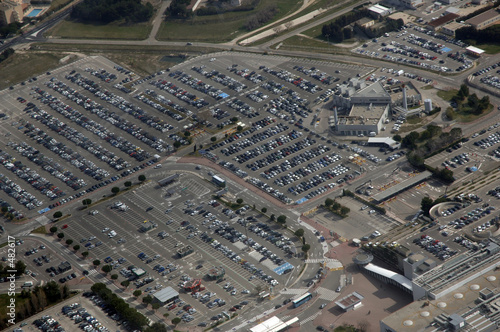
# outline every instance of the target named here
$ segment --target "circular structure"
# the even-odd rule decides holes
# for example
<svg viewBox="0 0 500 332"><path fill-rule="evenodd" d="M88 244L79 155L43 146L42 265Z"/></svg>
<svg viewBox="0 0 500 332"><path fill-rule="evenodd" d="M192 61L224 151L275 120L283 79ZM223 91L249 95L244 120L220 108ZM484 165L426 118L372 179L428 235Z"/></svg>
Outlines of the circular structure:
<svg viewBox="0 0 500 332"><path fill-rule="evenodd" d="M372 262L373 260L373 255L369 254L371 253L364 252L362 252L358 254L353 258L353 262L358 265L366 265Z"/></svg>
<svg viewBox="0 0 500 332"><path fill-rule="evenodd" d="M494 276L488 276L486 279L491 282L495 281L497 278Z"/></svg>
<svg viewBox="0 0 500 332"><path fill-rule="evenodd" d="M427 317L431 314L427 311L424 311L420 313L420 316L425 317Z"/></svg>
<svg viewBox="0 0 500 332"><path fill-rule="evenodd" d="M436 304L438 305L437 306L440 308L444 308L448 305L444 302L440 302Z"/></svg>
<svg viewBox="0 0 500 332"><path fill-rule="evenodd" d="M473 290L479 290L480 286L476 284L474 284L470 286L470 289Z"/></svg>
<svg viewBox="0 0 500 332"><path fill-rule="evenodd" d="M404 326L411 326L413 325L413 321L411 320L405 320L403 323Z"/></svg>
<svg viewBox="0 0 500 332"><path fill-rule="evenodd" d="M463 298L463 294L461 293L456 293L455 295L454 293L454 298L457 299L462 299Z"/></svg>

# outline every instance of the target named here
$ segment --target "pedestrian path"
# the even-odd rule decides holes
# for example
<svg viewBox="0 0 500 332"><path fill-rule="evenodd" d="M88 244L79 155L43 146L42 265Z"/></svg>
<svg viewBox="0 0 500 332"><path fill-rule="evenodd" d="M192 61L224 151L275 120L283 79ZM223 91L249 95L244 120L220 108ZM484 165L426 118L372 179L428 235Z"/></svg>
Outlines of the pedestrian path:
<svg viewBox="0 0 500 332"><path fill-rule="evenodd" d="M323 258L318 258L314 259L309 259L305 260L305 263L309 264L310 263L326 263L333 262L337 262L339 261L335 259Z"/></svg>
<svg viewBox="0 0 500 332"><path fill-rule="evenodd" d="M92 269L88 271L90 273L88 274L89 276L94 275L98 273L98 271L94 269Z"/></svg>
<svg viewBox="0 0 500 332"><path fill-rule="evenodd" d="M309 322L310 321L314 320L317 316L321 314L321 311L319 311L310 316L304 319L300 320L300 326L301 326Z"/></svg>
<svg viewBox="0 0 500 332"><path fill-rule="evenodd" d="M293 288L291 289L284 289L280 291L280 294L297 295L301 295L307 292L308 290L308 288Z"/></svg>

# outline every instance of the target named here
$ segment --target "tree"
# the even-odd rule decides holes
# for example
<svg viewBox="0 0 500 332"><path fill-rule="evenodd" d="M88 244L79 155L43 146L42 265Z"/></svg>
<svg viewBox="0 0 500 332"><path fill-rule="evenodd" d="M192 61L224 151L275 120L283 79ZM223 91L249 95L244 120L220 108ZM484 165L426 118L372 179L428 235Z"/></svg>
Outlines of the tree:
<svg viewBox="0 0 500 332"><path fill-rule="evenodd" d="M119 193L120 192L120 188L118 187L113 187L111 190L111 192L115 195Z"/></svg>
<svg viewBox="0 0 500 332"><path fill-rule="evenodd" d="M327 207L331 207L333 205L334 201L333 199L329 198L328 197L325 201L325 206Z"/></svg>
<svg viewBox="0 0 500 332"><path fill-rule="evenodd" d="M93 265L95 266L99 266L101 262L99 262L101 261L97 259L93 261Z"/></svg>
<svg viewBox="0 0 500 332"><path fill-rule="evenodd" d="M212 136L210 140L212 141L210 142L216 142L217 138L214 136L213 137Z"/></svg>
<svg viewBox="0 0 500 332"><path fill-rule="evenodd" d="M17 260L15 266L16 270L19 275L24 274L26 269L26 266L24 262L20 260Z"/></svg>
<svg viewBox="0 0 500 332"><path fill-rule="evenodd" d="M64 242L69 246L73 243L73 240L72 239L68 239Z"/></svg>
<svg viewBox="0 0 500 332"><path fill-rule="evenodd" d="M262 213L266 213L267 212L267 208L265 207L264 206L261 210Z"/></svg>
<svg viewBox="0 0 500 332"><path fill-rule="evenodd" d="M87 251L83 252L82 253L83 258L85 258L89 256L89 252Z"/></svg>
<svg viewBox="0 0 500 332"><path fill-rule="evenodd" d="M304 236L304 231L305 233L304 229L300 228L301 229L297 229L294 233L294 235L300 238Z"/></svg>
<svg viewBox="0 0 500 332"><path fill-rule="evenodd" d="M283 225L283 227L286 222L286 216L284 215L280 215L279 217L278 215L277 222Z"/></svg>
<svg viewBox="0 0 500 332"><path fill-rule="evenodd" d="M159 322L155 322L150 326L145 329L145 332L166 332L168 331L166 325ZM154 311L160 307L159 303L154 303L153 306Z"/></svg>
<svg viewBox="0 0 500 332"><path fill-rule="evenodd" d="M142 174L140 175L139 175L138 179L140 182L144 182L146 180L146 176Z"/></svg>
<svg viewBox="0 0 500 332"><path fill-rule="evenodd" d="M182 145L181 142L177 141L176 140L173 144L173 146L177 149Z"/></svg>
<svg viewBox="0 0 500 332"><path fill-rule="evenodd" d="M62 240L64 238L65 234L62 232L60 233L59 234L58 232L57 237Z"/></svg>
<svg viewBox="0 0 500 332"><path fill-rule="evenodd" d="M152 304L153 299L150 295L146 295L148 296L143 297L142 301L146 306L147 307L151 302Z"/></svg>
<svg viewBox="0 0 500 332"><path fill-rule="evenodd" d="M126 181L124 184L125 188L126 186L127 188L132 186L132 182L130 181Z"/></svg>
<svg viewBox="0 0 500 332"><path fill-rule="evenodd" d="M128 288L129 284L130 286L130 282L129 280L125 280L123 281L119 284L122 284L120 285L126 288Z"/></svg>
<svg viewBox="0 0 500 332"><path fill-rule="evenodd" d="M412 131L402 139L402 145L412 150L416 148L417 147L416 142L420 136L420 135L418 132Z"/></svg>
<svg viewBox="0 0 500 332"><path fill-rule="evenodd" d="M243 203L243 199L239 198L238 198L236 202L238 203L236 204L242 204Z"/></svg>
<svg viewBox="0 0 500 332"><path fill-rule="evenodd" d="M111 271L112 271L112 267L109 265L105 265L102 267L102 271L107 274L108 273Z"/></svg>
<svg viewBox="0 0 500 332"><path fill-rule="evenodd" d="M232 117L231 120L233 123L237 122L238 120L238 118L236 117Z"/></svg>
<svg viewBox="0 0 500 332"><path fill-rule="evenodd" d="M185 131L184 134L185 137L190 137L191 135L192 134L188 131Z"/></svg>
<svg viewBox="0 0 500 332"><path fill-rule="evenodd" d="M433 205L433 201L430 197L426 196L422 198L421 203L421 208L424 214L424 215L429 216L429 212Z"/></svg>
<svg viewBox="0 0 500 332"><path fill-rule="evenodd" d="M6 206L2 206L2 207L1 209L2 213L6 214L4 213L8 212L8 207Z"/></svg>
<svg viewBox="0 0 500 332"><path fill-rule="evenodd" d="M243 130L243 126L239 125L237 127L237 131L240 132Z"/></svg>
<svg viewBox="0 0 500 332"><path fill-rule="evenodd" d="M160 304L157 302L156 302L152 304L152 309L156 311L156 310L160 308ZM156 329L155 331L157 331Z"/></svg>
<svg viewBox="0 0 500 332"><path fill-rule="evenodd" d="M425 160L423 156L415 151L413 151L408 154L407 153L407 158L410 163L411 164L416 167L422 167L424 164Z"/></svg>
<svg viewBox="0 0 500 332"><path fill-rule="evenodd" d="M53 233L57 232L58 228L54 226L49 229L51 233Z"/></svg>
<svg viewBox="0 0 500 332"><path fill-rule="evenodd" d="M61 217L62 217L62 212L60 211L58 211L53 214L53 218L57 219Z"/></svg>
<svg viewBox="0 0 500 332"><path fill-rule="evenodd" d="M112 281L113 280L117 280L118 278L118 274L114 274L112 275L111 276Z"/></svg>
<svg viewBox="0 0 500 332"><path fill-rule="evenodd" d="M304 244L302 247L302 251L305 253L307 253L310 249L310 245L308 244Z"/></svg>
<svg viewBox="0 0 500 332"><path fill-rule="evenodd" d="M176 326L181 322L181 318L177 317L176 317L171 320L171 321L174 326Z"/></svg>
<svg viewBox="0 0 500 332"><path fill-rule="evenodd" d="M343 205L340 209L340 214L343 216L347 216L350 211L350 209L348 207L344 206Z"/></svg>
<svg viewBox="0 0 500 332"><path fill-rule="evenodd" d="M274 214L271 214L270 219L271 221L275 221L276 218Z"/></svg>
<svg viewBox="0 0 500 332"><path fill-rule="evenodd" d="M49 302L54 302L61 299L61 290L58 284L54 281L49 281L43 288Z"/></svg>
<svg viewBox="0 0 500 332"><path fill-rule="evenodd" d="M142 293L142 291L140 290L135 290L133 293L133 294L136 298L140 296Z"/></svg>
<svg viewBox="0 0 500 332"><path fill-rule="evenodd" d="M196 152L197 150L197 146L195 143L193 147L193 152Z"/></svg>
<svg viewBox="0 0 500 332"><path fill-rule="evenodd" d="M82 202L82 204L86 207L89 205L91 205L92 201L91 199L84 199Z"/></svg>
<svg viewBox="0 0 500 332"><path fill-rule="evenodd" d="M78 245L73 246L73 248L76 252L77 251L80 249L80 245L76 244Z"/></svg>

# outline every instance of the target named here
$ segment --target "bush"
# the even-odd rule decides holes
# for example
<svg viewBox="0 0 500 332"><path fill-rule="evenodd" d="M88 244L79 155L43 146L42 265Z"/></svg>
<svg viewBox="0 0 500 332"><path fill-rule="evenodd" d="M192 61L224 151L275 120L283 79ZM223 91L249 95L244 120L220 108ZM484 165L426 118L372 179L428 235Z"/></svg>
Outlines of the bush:
<svg viewBox="0 0 500 332"><path fill-rule="evenodd" d="M50 232L53 233L57 232L58 228L54 226L50 228Z"/></svg>
<svg viewBox="0 0 500 332"><path fill-rule="evenodd" d="M67 239L65 242L68 246L72 244L73 242L73 240L71 239Z"/></svg>
<svg viewBox="0 0 500 332"><path fill-rule="evenodd" d="M118 187L113 187L111 190L112 193L116 195L117 194L120 192L120 188Z"/></svg>
<svg viewBox="0 0 500 332"><path fill-rule="evenodd" d="M63 239L65 235L65 234L61 232L62 233L57 234L57 236L59 239Z"/></svg>
<svg viewBox="0 0 500 332"><path fill-rule="evenodd" d="M265 207L264 206L261 210L262 213L266 213L267 212L267 208Z"/></svg>
<svg viewBox="0 0 500 332"><path fill-rule="evenodd" d="M146 176L144 175L139 175L138 179L140 182L144 182L146 180Z"/></svg>
<svg viewBox="0 0 500 332"><path fill-rule="evenodd" d="M236 202L238 203L236 204L242 204L243 203L243 199L239 198L238 198Z"/></svg>
<svg viewBox="0 0 500 332"><path fill-rule="evenodd" d="M304 229L300 228L301 229L297 229L294 233L294 235L300 238L304 236L304 231L305 233Z"/></svg>
<svg viewBox="0 0 500 332"><path fill-rule="evenodd" d="M214 136L215 137L211 137L211 140L210 138L211 142L216 142L217 138Z"/></svg>
<svg viewBox="0 0 500 332"><path fill-rule="evenodd" d="M53 216L55 219L61 218L63 214L62 213L61 211L58 211L54 213Z"/></svg>

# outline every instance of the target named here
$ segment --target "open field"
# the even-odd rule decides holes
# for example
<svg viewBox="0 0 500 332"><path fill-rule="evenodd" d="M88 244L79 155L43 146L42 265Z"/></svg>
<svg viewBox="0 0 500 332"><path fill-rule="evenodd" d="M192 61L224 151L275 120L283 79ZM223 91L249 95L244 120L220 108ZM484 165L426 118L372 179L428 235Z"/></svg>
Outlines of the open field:
<svg viewBox="0 0 500 332"><path fill-rule="evenodd" d="M260 2L255 10L242 12L229 12L218 15L204 16L196 16L187 20L179 20L164 22L161 25L157 35L157 40L183 40L196 41L219 42L225 42L233 39L240 34L248 32L243 27L248 18L273 3L277 5L279 11L270 23L283 17L298 9L302 3L294 0L279 0L275 1L265 0Z"/></svg>
<svg viewBox="0 0 500 332"><path fill-rule="evenodd" d="M293 36L293 37L286 39L279 48L287 50L300 50L302 51L306 49L313 50L318 53L339 54L348 54L349 51L346 49L340 48L331 44L318 40L301 36ZM273 45L274 49L277 45Z"/></svg>
<svg viewBox="0 0 500 332"><path fill-rule="evenodd" d="M27 52L29 53L16 53L5 61L0 64L0 71L5 79L0 79L0 90L39 74L59 66L59 60L66 56L65 54L41 53Z"/></svg>
<svg viewBox="0 0 500 332"><path fill-rule="evenodd" d="M49 12L55 10L56 10L59 8L61 8L69 3L73 1L74 0L53 0L50 5Z"/></svg>
<svg viewBox="0 0 500 332"><path fill-rule="evenodd" d="M68 20L64 20L48 33L53 37L60 38L93 39L116 39L139 40L146 39L151 30L152 26L148 23L141 23L128 25L115 23L106 25L96 24L87 24Z"/></svg>

